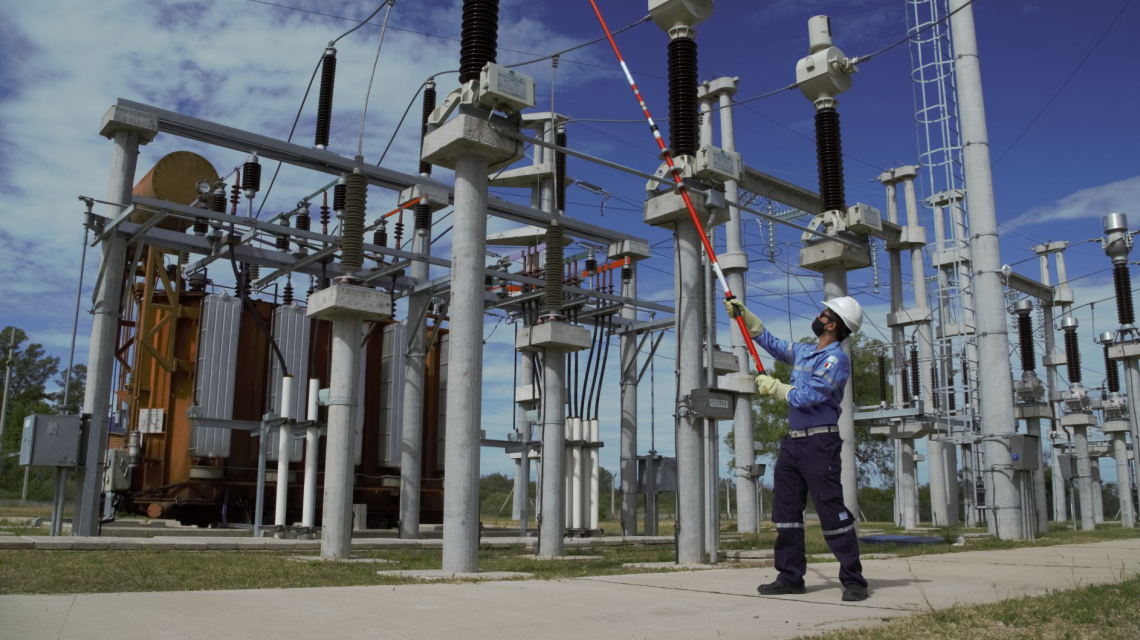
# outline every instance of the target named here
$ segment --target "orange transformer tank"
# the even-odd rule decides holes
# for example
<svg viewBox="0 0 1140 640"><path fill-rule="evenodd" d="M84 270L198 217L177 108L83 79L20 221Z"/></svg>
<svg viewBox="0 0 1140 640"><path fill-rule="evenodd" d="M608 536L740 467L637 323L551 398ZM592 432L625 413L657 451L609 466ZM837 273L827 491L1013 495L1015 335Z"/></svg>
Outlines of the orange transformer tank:
<svg viewBox="0 0 1140 640"><path fill-rule="evenodd" d="M121 455L110 458L124 464L130 458L129 490L117 493L118 508L153 518L173 518L190 525L253 523L259 450L257 433L231 429L226 457L199 457L193 454L194 427L187 412L195 403L202 303L210 295L204 282L186 283L177 265L178 257L147 246L125 274L130 295L120 326L116 356L115 416L108 447L126 452L133 441L139 445L138 456ZM353 503L368 505L368 527L395 526L399 510L398 426L385 400L401 394L389 388L401 379L392 363L402 363L402 341L389 336L392 321L374 328L363 352L363 415ZM243 308L237 325L236 364L232 381L232 421L258 422L268 412L272 349L263 326L269 327L279 302L275 295L251 300L252 306ZM443 463L440 428L441 372L445 367L447 332L424 328L435 339L427 353L422 445L421 523L441 523ZM193 201L198 180L217 181L217 175L205 160L185 151L164 157L135 188L134 193L185 204ZM307 320L309 340L303 347L309 352L307 372L289 372L300 380L319 379L322 389L328 386L332 327L327 321ZM290 463L287 522L300 522L303 488L303 460ZM322 434L318 455L317 526L321 508L325 438ZM270 463L266 511L273 509L274 463ZM327 409L319 408L319 421L325 423ZM267 512L262 521L274 520ZM215 268L229 266L220 260Z"/></svg>

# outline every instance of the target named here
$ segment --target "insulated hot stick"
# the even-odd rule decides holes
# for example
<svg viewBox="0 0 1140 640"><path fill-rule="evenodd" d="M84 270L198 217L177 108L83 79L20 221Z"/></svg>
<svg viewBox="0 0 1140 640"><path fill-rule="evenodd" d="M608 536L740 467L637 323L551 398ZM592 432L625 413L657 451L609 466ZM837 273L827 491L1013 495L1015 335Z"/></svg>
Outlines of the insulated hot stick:
<svg viewBox="0 0 1140 640"><path fill-rule="evenodd" d="M656 141L669 168L673 179L690 215L692 221L698 232L712 268L725 294L725 300L736 299L722 272L716 255L692 203L689 195L683 185L682 178L673 161L672 154L665 144L658 128L653 120L648 108L600 11L595 0L589 0L634 94L642 110ZM745 324L743 317L737 315L736 320L737 326L745 338L745 342L760 374L766 374L765 369Z"/></svg>

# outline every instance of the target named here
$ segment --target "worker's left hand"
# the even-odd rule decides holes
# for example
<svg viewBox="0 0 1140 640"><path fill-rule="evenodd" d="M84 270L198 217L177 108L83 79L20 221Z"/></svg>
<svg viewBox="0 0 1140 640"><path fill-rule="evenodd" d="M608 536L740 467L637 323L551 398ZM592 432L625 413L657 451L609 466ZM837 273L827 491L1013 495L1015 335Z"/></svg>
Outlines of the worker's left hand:
<svg viewBox="0 0 1140 640"><path fill-rule="evenodd" d="M787 397L793 386L783 382L778 379L768 375L759 375L756 379L758 391L762 395L768 396L782 401L787 402Z"/></svg>

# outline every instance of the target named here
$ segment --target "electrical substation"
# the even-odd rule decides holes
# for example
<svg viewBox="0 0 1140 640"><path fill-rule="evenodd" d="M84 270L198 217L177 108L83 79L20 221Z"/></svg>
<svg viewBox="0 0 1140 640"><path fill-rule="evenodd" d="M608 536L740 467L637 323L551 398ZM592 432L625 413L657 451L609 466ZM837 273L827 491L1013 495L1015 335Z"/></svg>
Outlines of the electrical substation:
<svg viewBox="0 0 1140 640"><path fill-rule="evenodd" d="M361 149L329 146L337 84L363 80L337 75L337 41L317 47L316 130L280 140L129 99L109 105L97 132L109 140L109 193L80 195L87 245L100 255L82 416L32 416L25 422L20 463L58 467L57 513L62 514L63 477L76 471L73 535L96 536L117 510L189 524L249 528L254 536L319 539L323 559L348 559L353 528L396 529L400 538L419 538L424 525L442 525L442 570L464 575L479 571L481 459L494 455L513 461L517 535L536 538L539 557L564 556L569 538L656 536L659 499L676 500L676 561L686 564L718 562L722 496L720 444L730 429L734 443L733 496L739 533L756 533L766 520L759 486L764 470L753 443L753 397L764 366L742 322L728 324L730 348L719 347L717 317L726 296L745 300L750 258L742 242L745 224L802 233L797 265L822 278L824 301L848 295L850 272L886 274L889 343L877 354L879 403L860 407L848 380L841 414L843 503L857 515L856 431L888 437L894 447L895 523L904 529L982 527L1001 540L1032 540L1056 519L1090 531L1105 522L1099 469L1115 464L1122 527L1136 526L1136 443L1140 437L1140 330L1136 328L1129 268L1134 235L1126 212L1104 211L1098 238L1116 285L1116 321L1094 335L1107 371L1104 386L1082 379L1082 344L1094 336L1071 312L1083 302L1069 283L1063 240L1036 246L1037 270L1016 271L1001 260L972 0L905 0L920 146L916 157L879 175L887 210L852 201L845 190L841 113L882 51L860 56L840 48L846 27L821 15L806 20L807 47L765 64L785 66L814 120L819 189L803 188L749 166L754 150L736 147L733 114L739 79L698 73L698 47L722 46L700 32L718 19L712 0L649 0L646 20L660 29L660 56L668 59L668 127L642 96L598 5L592 7L631 88L629 96L615 79L612 110L645 118L644 145L658 144L661 164L629 167L575 149L574 119L564 112L535 110L537 86L524 67L498 64L498 0L463 0L458 77L442 73L424 80L419 95L421 161L399 170L364 161ZM607 227L579 220L567 198L568 186L605 191L575 179L574 167L594 164L645 180L642 218ZM485 435L482 378L511 374L485 368L484 318L503 313L515 327L514 430L507 440ZM654 439L675 438L674 457L639 439L639 391L654 356L666 331L674 332L675 408L672 433L658 425ZM638 264L651 257L649 226L672 233L673 300L653 300L638 290ZM601 451L619 451L620 532L603 531L599 522ZM289 210L260 211L282 164L304 171L311 187L288 196ZM171 152L150 168L136 166L140 147L161 136L193 143L196 150ZM919 464L930 481L930 513L919 511ZM490 187L525 194L529 206L489 195ZM620 424L606 425L603 405L620 406ZM397 196L397 208L376 206L377 193ZM507 231L487 232L490 216L510 223ZM436 167L455 172L450 184L432 177Z"/></svg>

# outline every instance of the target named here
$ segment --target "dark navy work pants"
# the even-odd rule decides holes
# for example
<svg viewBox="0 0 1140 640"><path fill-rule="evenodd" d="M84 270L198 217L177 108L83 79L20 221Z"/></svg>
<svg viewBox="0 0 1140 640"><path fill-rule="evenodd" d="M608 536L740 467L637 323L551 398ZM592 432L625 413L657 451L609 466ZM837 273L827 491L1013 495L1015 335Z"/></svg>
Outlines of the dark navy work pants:
<svg viewBox="0 0 1140 640"><path fill-rule="evenodd" d="M853 582L866 586L860 562L856 526L856 515L844 507L841 480L841 456L842 439L838 433L821 433L799 438L787 436L783 439L774 472L774 493L773 521L777 529L775 549L775 566L779 571L779 581L790 586L803 586L806 567L803 512L806 505L806 497L809 491L819 517L825 539L840 565L839 578L844 585Z"/></svg>

